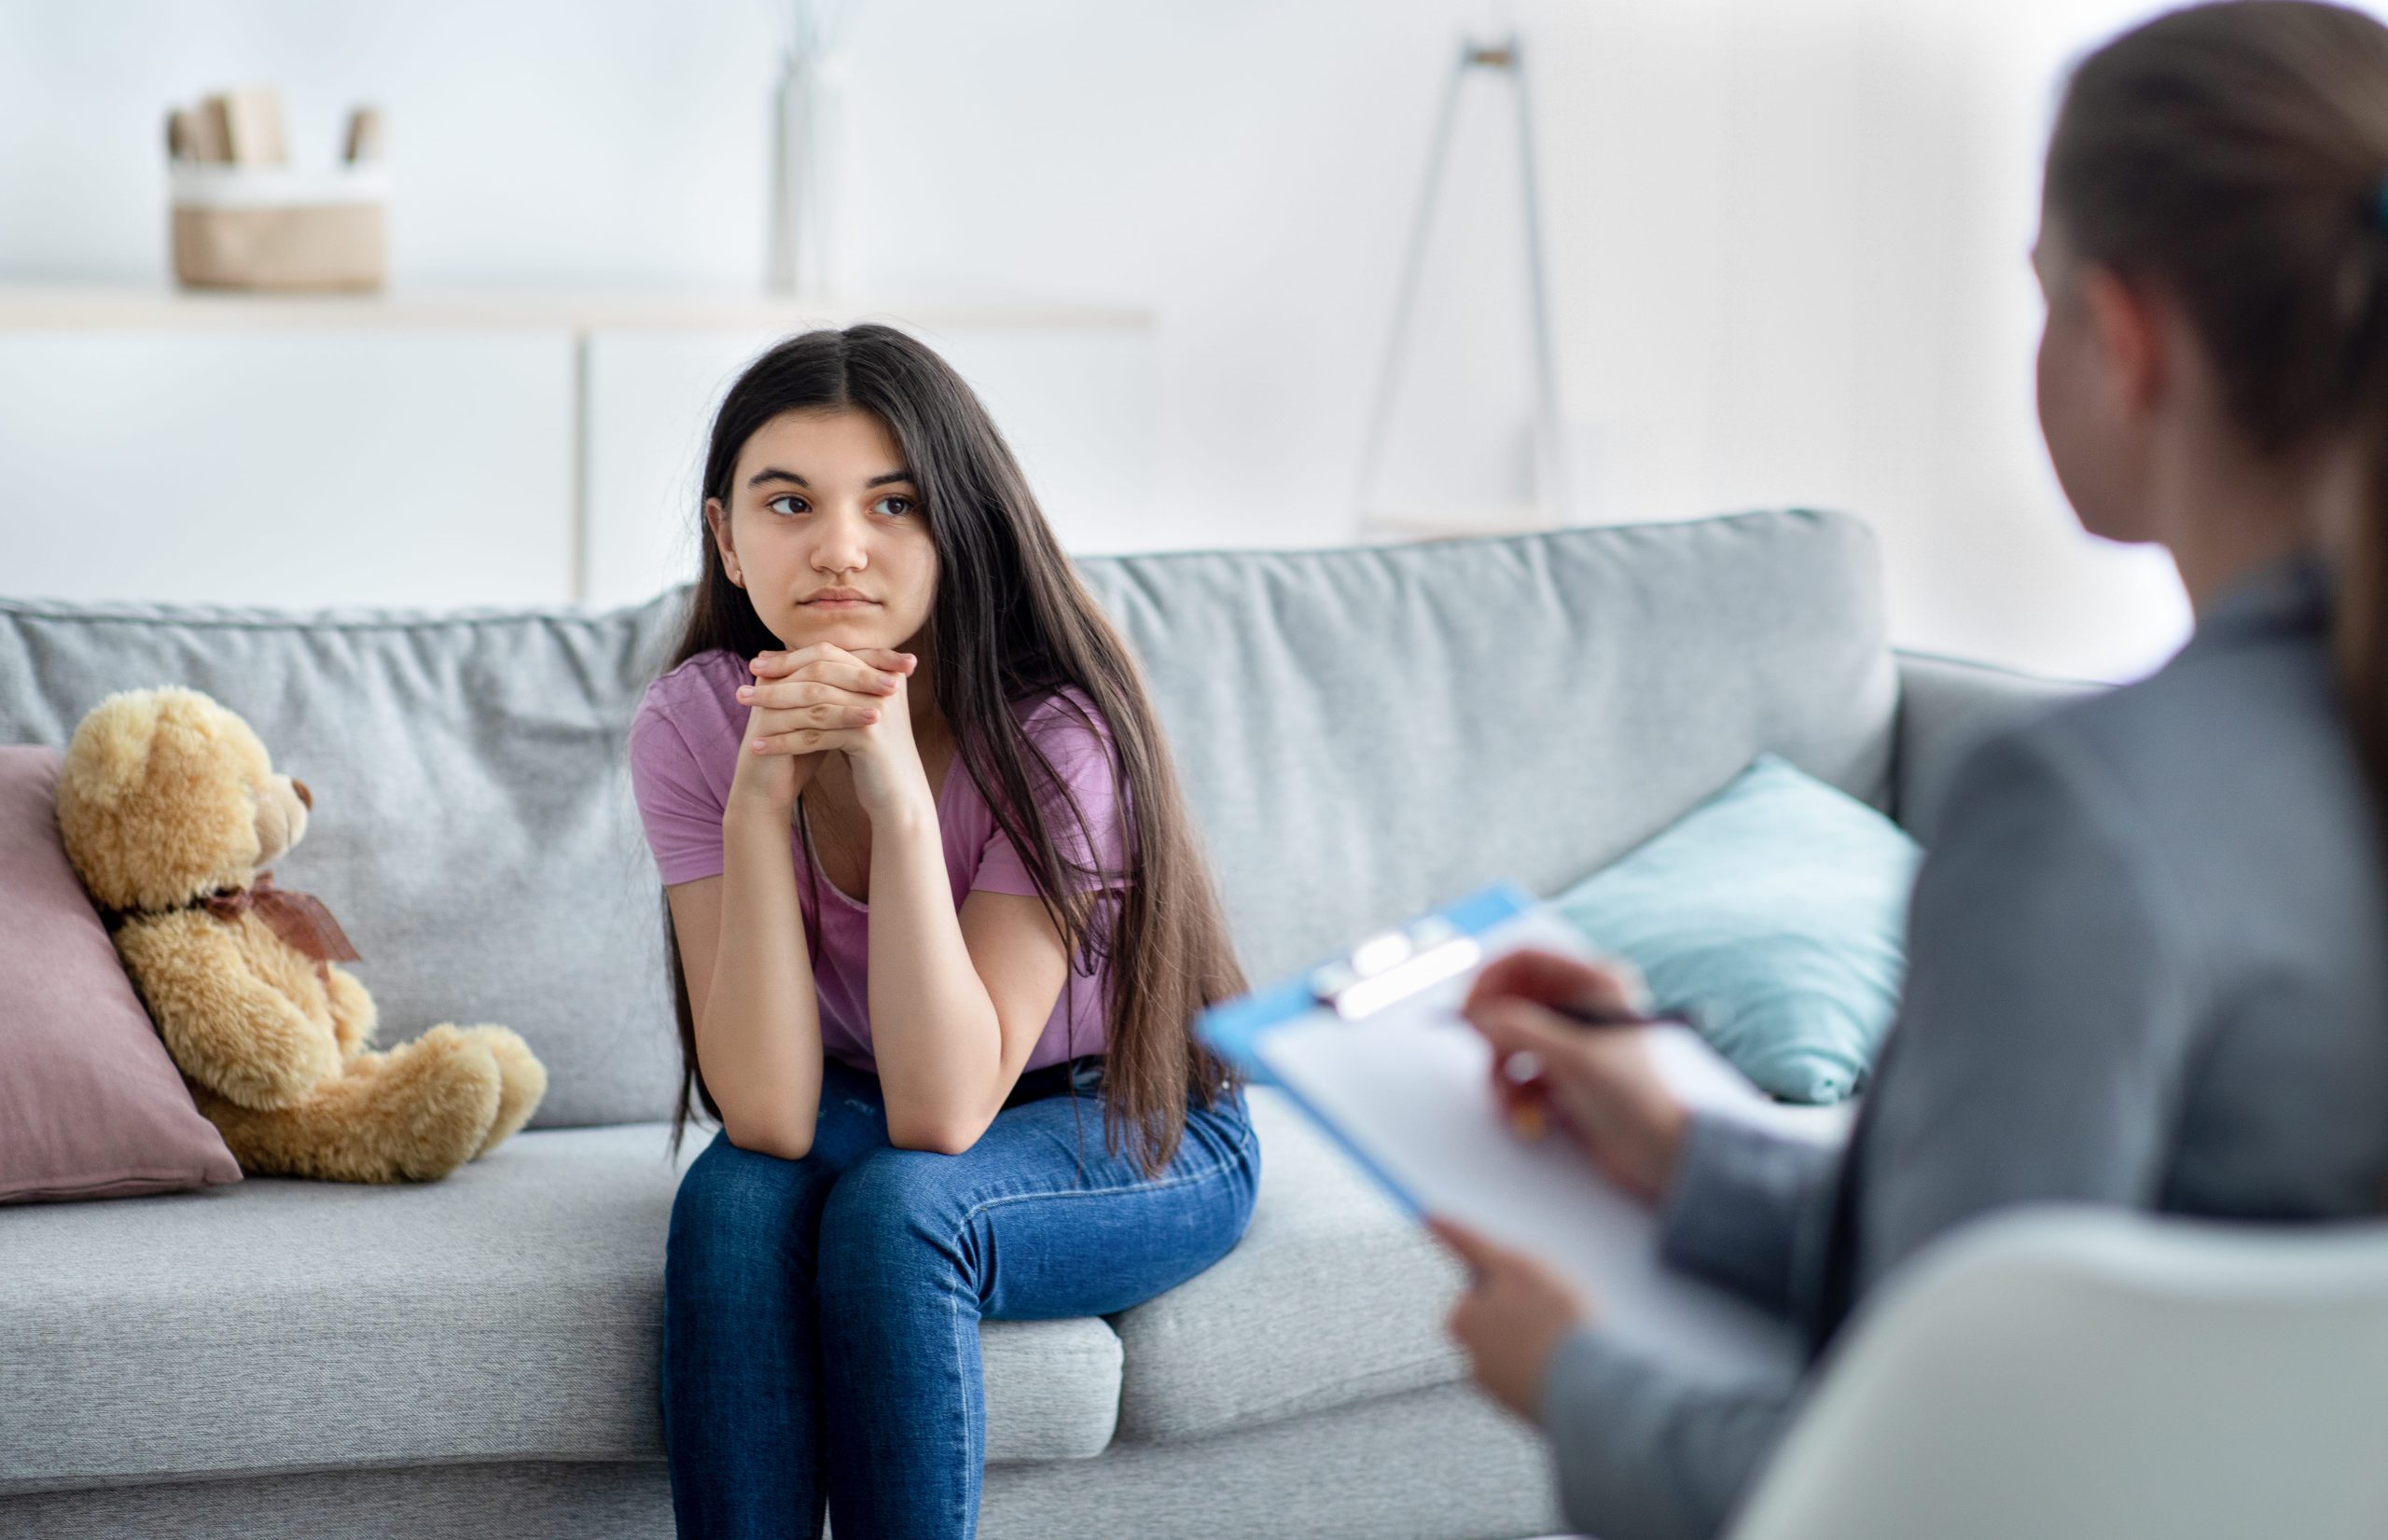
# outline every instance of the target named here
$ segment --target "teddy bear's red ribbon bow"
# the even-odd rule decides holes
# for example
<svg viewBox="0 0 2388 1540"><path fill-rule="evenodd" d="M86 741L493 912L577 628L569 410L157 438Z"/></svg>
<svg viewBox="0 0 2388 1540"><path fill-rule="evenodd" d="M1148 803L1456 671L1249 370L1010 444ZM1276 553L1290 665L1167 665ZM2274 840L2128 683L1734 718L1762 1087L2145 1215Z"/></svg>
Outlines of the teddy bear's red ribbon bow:
<svg viewBox="0 0 2388 1540"><path fill-rule="evenodd" d="M260 870L249 888L209 895L200 902L219 920L231 921L253 908L289 946L320 962L361 960L355 950L326 907L315 896L299 891L279 889L272 884L270 870Z"/></svg>

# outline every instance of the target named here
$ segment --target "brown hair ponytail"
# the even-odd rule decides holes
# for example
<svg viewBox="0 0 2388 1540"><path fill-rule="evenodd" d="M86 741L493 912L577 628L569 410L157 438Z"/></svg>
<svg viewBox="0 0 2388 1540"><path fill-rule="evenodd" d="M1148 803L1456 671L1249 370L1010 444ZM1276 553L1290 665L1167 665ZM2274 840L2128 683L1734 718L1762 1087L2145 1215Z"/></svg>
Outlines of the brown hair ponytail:
<svg viewBox="0 0 2388 1540"><path fill-rule="evenodd" d="M2346 715L2377 800L2388 809L2388 27L2357 10L2304 0L2228 0L2165 14L2111 41L2081 61L2069 80L2048 147L2045 209L2078 258L2161 284L2182 303L2216 368L2228 413L2256 455L2277 464L2354 439L2362 447L2367 486L2352 528L2312 532L2330 560L2336 590L2332 642Z"/></svg>

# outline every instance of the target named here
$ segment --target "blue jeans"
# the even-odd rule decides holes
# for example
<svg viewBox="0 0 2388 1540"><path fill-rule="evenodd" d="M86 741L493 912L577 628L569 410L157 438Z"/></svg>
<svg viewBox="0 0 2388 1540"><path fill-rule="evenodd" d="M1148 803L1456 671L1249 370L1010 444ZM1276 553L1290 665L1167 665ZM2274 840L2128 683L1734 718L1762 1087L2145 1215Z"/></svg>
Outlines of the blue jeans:
<svg viewBox="0 0 2388 1540"><path fill-rule="evenodd" d="M840 1540L973 1535L977 1521L985 1442L979 1321L1084 1317L1121 1311L1200 1273L1237 1243L1248 1220L1258 1179L1259 1151L1241 1093L1188 1114L1179 1150L1157 1179L1106 1152L1098 1082L1081 1075L1054 1094L1005 1108L968 1151L951 1156L891 1146L877 1076L828 1061L812 1151L797 1161L742 1149L719 1133L683 1175L670 1217L660 1407L679 1536L820 1536L826 1501Z"/></svg>

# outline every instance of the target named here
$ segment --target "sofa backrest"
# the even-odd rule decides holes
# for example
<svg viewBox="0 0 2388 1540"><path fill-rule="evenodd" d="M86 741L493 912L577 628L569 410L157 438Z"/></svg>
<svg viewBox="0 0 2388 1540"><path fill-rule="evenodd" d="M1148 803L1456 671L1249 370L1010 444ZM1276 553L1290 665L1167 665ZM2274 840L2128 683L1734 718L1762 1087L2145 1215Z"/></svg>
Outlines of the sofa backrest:
<svg viewBox="0 0 2388 1540"><path fill-rule="evenodd" d="M1770 750L1879 807L1887 805L1896 689L1871 534L1852 518L1798 511L1400 546L1087 558L1080 569L1142 658L1246 966L1258 983L1385 924L1498 878L1547 894L1616 857ZM276 882L323 896L358 947L389 1045L440 1020L504 1022L523 1033L551 1072L539 1127L668 1117L676 1074L656 875L642 838L622 755L629 717L675 638L686 590L616 610L320 611L0 600L0 742L66 743L82 714L111 690L175 682L206 691L249 720L283 769L307 780L316 803L307 839L275 867Z"/></svg>

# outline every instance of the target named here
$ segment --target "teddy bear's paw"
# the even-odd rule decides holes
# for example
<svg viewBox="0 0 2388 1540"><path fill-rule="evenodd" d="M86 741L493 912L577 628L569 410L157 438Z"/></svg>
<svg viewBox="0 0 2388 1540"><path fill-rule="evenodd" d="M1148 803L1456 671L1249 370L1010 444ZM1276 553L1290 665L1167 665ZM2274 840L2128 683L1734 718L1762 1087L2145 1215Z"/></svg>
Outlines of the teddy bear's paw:
<svg viewBox="0 0 2388 1540"><path fill-rule="evenodd" d="M258 1012L229 1028L224 1021L172 1017L160 1023L160 1034L184 1073L203 1081L232 1102L259 1110L289 1109L306 1101L323 1083L339 1077L344 1065L335 1040L278 997L257 999Z"/></svg>
<svg viewBox="0 0 2388 1540"><path fill-rule="evenodd" d="M503 1080L495 1059L485 1045L465 1037L451 1026L441 1026L384 1053L361 1054L340 1084L362 1088L363 1120L379 1153L397 1179L424 1181L441 1178L465 1162L479 1149L498 1114ZM367 1073L355 1074L355 1064L370 1065Z"/></svg>
<svg viewBox="0 0 2388 1540"><path fill-rule="evenodd" d="M324 971L327 1004L339 1047L344 1059L350 1059L370 1047L378 1027L378 1006L365 985L347 970L326 964Z"/></svg>
<svg viewBox="0 0 2388 1540"><path fill-rule="evenodd" d="M309 1099L323 1082L342 1073L342 1055L327 1025L258 968L220 923L202 912L185 910L176 914L131 920L115 934L117 950L182 1074L242 1106L263 1111L290 1110Z"/></svg>
<svg viewBox="0 0 2388 1540"><path fill-rule="evenodd" d="M524 1126L542 1100L548 1082L547 1070L520 1035L509 1028L490 1023L457 1029L465 1038L483 1044L496 1061L502 1079L498 1113L474 1158L484 1156Z"/></svg>
<svg viewBox="0 0 2388 1540"><path fill-rule="evenodd" d="M265 1111L243 1107L192 1083L198 1108L217 1127L245 1174L290 1176L358 1183L386 1184L435 1180L468 1160L496 1113L500 1081L494 1061L484 1047L458 1039L424 1051L413 1044L389 1055L370 1054L352 1062L349 1074L327 1081L304 1102L291 1108Z"/></svg>

